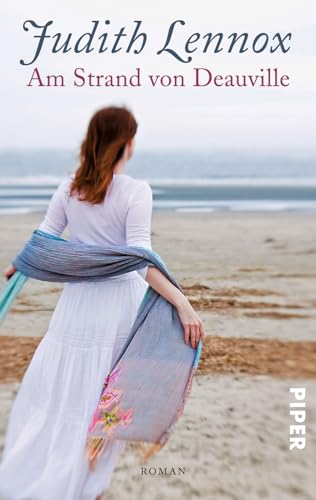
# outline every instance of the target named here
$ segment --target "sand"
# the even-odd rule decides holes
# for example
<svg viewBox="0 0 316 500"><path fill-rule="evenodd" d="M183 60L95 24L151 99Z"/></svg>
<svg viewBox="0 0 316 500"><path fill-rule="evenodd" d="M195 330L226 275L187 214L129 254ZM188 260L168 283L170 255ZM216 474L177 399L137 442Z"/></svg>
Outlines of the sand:
<svg viewBox="0 0 316 500"><path fill-rule="evenodd" d="M258 498L277 500L316 498L316 481L314 470L316 451L315 329L316 319L316 249L315 216L310 214L203 213L199 214L154 212L152 246L161 255L204 321L208 337L198 373L194 379L191 393L183 414L170 440L162 451L146 465L147 475L141 474L141 467L134 452L128 447L122 456L114 473L112 483L104 499L168 499L182 498L254 500ZM1 326L0 349L5 360L0 371L1 424L0 439L2 444L10 406L33 351L45 331L62 287L30 280ZM42 214L2 216L0 226L3 237L0 252L0 267L4 268L41 220ZM289 393L290 386L305 386L307 391L307 447L303 450L289 451ZM159 467L175 473L159 475ZM178 467L185 469L185 473L177 475Z"/></svg>
<svg viewBox="0 0 316 500"><path fill-rule="evenodd" d="M203 348L196 374L197 376L208 374L223 373L253 375L268 375L279 378L295 378L316 379L316 342L309 341L299 342L288 341L284 342L276 339L230 338L211 336L207 336L203 342ZM19 336L8 336L0 335L0 383L16 382L21 380L42 337Z"/></svg>

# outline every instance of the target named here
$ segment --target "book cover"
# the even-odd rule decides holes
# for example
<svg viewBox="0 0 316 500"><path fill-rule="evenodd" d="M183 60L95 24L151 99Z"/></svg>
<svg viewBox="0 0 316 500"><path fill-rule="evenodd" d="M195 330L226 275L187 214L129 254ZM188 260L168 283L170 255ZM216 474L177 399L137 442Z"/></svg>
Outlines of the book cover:
<svg viewBox="0 0 316 500"><path fill-rule="evenodd" d="M315 332L316 247L315 216L316 207L315 92L315 3L309 0L299 2L234 0L182 2L110 2L90 1L20 2L5 0L1 3L2 93L0 157L1 268L3 273L21 247L39 225L58 185L79 166L81 148L91 116L102 108L114 106L127 108L138 121L134 150L126 166L127 175L150 184L153 196L151 246L164 260L204 325L203 349L186 406L167 444L148 463L140 465L132 446L124 448L102 498L140 499L269 500L311 500L316 497L315 462L316 455ZM3 449L11 410L26 371L46 333L62 290L62 285L31 280L16 299L1 326L0 341L0 443ZM35 488L35 469L9 499L94 500L95 494L68 487L56 493L39 471ZM53 388L54 381L43 377L41 383ZM31 432L41 432L35 418ZM58 479L62 468L56 467L52 473ZM36 465L45 454L31 457ZM19 432L26 431L21 414ZM106 461L99 475L108 474ZM16 465L23 478L24 466Z"/></svg>

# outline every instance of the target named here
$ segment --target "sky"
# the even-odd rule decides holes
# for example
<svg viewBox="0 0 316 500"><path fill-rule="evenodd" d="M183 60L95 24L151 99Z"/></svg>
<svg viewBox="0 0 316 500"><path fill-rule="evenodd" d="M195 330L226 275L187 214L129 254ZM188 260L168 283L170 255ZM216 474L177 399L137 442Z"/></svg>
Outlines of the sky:
<svg viewBox="0 0 316 500"><path fill-rule="evenodd" d="M289 152L314 151L314 135L316 120L315 60L316 6L314 0L267 0L258 3L251 0L193 1L162 1L155 3L136 0L121 2L57 0L44 2L32 0L23 3L16 0L2 0L0 10L2 20L1 45L6 48L2 58L2 102L0 148L63 148L76 149L82 140L90 117L95 110L108 105L126 105L133 111L139 124L137 147L141 150L207 150L220 149L273 152ZM92 52L88 54L50 54L51 40L46 40L41 54L34 65L22 66L19 59L30 60L36 45L32 32L23 31L23 22L31 18L41 25L53 19L50 33L73 33L74 37L91 30L93 20L98 20L109 34L109 42L114 41L113 34L124 25L131 36L135 20L142 20L142 29L148 36L146 47L140 55L127 54L122 50L116 54ZM174 44L180 52L187 38L195 32L203 34L222 32L226 34L247 32L251 35L263 32L273 35L277 32L292 33L291 49L285 54L221 53L202 53L202 43L193 55L193 63L183 64L166 52L158 56L156 52L163 46L169 26L175 19L183 19L186 24L175 32ZM290 75L291 86L282 88L254 88L192 87L193 67L206 67L214 74L257 74L261 68L278 67L280 73ZM106 74L134 74L138 66L141 72L142 87L113 88L73 87L73 70L83 66L85 73ZM63 88L26 87L36 66L41 75L64 74L66 84ZM148 74L159 75L184 75L186 87L151 87L148 82ZM102 25L105 19L110 19L110 26Z"/></svg>

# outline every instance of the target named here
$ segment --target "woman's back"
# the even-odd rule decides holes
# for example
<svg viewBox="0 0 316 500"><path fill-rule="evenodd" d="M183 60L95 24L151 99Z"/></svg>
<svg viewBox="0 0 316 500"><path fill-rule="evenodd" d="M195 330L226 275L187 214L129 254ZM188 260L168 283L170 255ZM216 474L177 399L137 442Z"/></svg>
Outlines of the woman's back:
<svg viewBox="0 0 316 500"><path fill-rule="evenodd" d="M115 440L108 443L93 472L88 473L88 464L86 454L86 443L89 424L99 401L101 390L115 360L125 345L147 287L145 279L147 267L95 282L75 282L65 283L47 329L27 370L11 413L4 451L4 460L0 467L0 495L6 498L39 498L49 500L94 500L108 486L117 460L125 445L124 441ZM68 225L71 240L101 246L129 245L150 246L150 224L152 200L151 187L145 182L134 179L124 174L114 174L113 180L108 188L103 202L94 205L68 195L71 177L62 182L54 193L40 229L58 237Z"/></svg>
<svg viewBox="0 0 316 500"><path fill-rule="evenodd" d="M52 234L59 236L67 225L69 230L69 240L74 241L106 246L127 245L134 245L151 247L151 240L150 236L152 208L152 192L148 183L131 177L125 174L114 174L112 181L108 188L103 203L94 204L80 200L68 194L72 176L62 182L54 194L45 217L39 228Z"/></svg>
<svg viewBox="0 0 316 500"><path fill-rule="evenodd" d="M145 268L112 276L103 281L75 282L65 283L46 332L38 346L28 367L11 411L0 470L0 495L12 498L39 498L49 500L95 500L108 486L119 454L125 442L114 439L107 442L95 469L88 472L86 444L89 425L99 402L101 391L115 361L125 348L133 325L149 284L173 304L180 304L187 342L190 336L194 347L200 323L188 301L184 302L183 296L158 270ZM122 173L133 152L137 124L132 114L124 108L108 107L97 111L90 121L87 132L80 149L80 163L74 175L61 183L51 199L46 215L39 228L58 237L68 225L70 241L113 247L119 245L151 247L150 239L152 204L152 193L149 184ZM76 190L82 194L85 201L76 199ZM7 277L16 271L11 265ZM147 281L147 274L151 274L151 281Z"/></svg>

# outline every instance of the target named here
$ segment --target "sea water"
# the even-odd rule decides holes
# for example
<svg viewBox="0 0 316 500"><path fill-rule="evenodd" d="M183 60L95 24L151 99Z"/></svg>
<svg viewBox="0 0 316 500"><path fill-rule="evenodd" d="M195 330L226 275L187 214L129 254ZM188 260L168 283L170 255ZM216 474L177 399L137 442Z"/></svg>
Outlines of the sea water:
<svg viewBox="0 0 316 500"><path fill-rule="evenodd" d="M189 212L232 211L316 211L316 153L294 154L263 154L237 151L161 152L138 151L127 165L127 173L135 177L147 180L152 186L154 201L154 210L172 210ZM78 161L74 152L66 150L2 150L0 154L0 213L22 213L45 210L54 191L61 180L76 169Z"/></svg>

